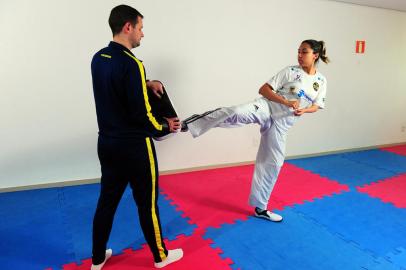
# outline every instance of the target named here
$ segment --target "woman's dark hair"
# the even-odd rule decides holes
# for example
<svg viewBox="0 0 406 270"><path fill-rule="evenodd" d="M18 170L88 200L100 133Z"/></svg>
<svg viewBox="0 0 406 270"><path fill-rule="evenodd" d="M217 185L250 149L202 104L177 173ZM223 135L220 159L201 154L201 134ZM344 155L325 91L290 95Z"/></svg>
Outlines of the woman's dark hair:
<svg viewBox="0 0 406 270"><path fill-rule="evenodd" d="M135 9L129 6L125 5L120 5L115 7L114 7L111 11L108 22L113 34L113 36L120 33L124 25L128 22L129 22L134 26L136 25L138 18L138 17L143 18L143 15Z"/></svg>
<svg viewBox="0 0 406 270"><path fill-rule="evenodd" d="M330 61L326 54L326 49L325 42L323 41L319 41L311 39L307 40L305 40L301 42L309 45L312 49L314 53L319 53L319 57L316 59L316 63L321 59L324 63L328 64Z"/></svg>

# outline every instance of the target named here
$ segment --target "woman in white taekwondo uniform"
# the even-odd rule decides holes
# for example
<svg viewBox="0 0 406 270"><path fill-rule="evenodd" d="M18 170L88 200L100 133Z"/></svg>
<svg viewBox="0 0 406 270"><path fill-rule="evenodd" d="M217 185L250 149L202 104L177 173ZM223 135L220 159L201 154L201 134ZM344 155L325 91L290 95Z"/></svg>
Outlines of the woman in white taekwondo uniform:
<svg viewBox="0 0 406 270"><path fill-rule="evenodd" d="M285 67L260 88L259 93L263 96L251 102L236 106L221 108L201 114L196 114L182 121L182 131L190 131L193 137L197 137L214 127L236 127L248 124L255 123L260 125L261 140L256 159L255 168L251 186L251 192L249 198L249 204L255 208L254 212L255 216L274 221L281 221L283 217L267 210L268 202L285 158L285 146L287 133L289 129L302 114L315 112L320 108L324 108L327 84L326 78L316 69L319 59L328 64L329 59L326 55L326 50L324 41L304 40L298 50L298 65Z"/></svg>

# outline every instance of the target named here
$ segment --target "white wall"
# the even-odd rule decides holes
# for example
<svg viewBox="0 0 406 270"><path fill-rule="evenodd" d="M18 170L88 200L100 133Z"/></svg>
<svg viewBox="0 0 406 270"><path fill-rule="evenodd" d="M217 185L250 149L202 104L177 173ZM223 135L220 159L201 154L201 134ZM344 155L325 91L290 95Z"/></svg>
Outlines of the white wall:
<svg viewBox="0 0 406 270"><path fill-rule="evenodd" d="M404 79L406 68L406 13L328 1L222 0L189 1L185 0L141 0L126 2L143 12L145 37L140 48L133 52L144 61L149 78L164 81L181 117L217 107L242 103L254 99L260 86L284 66L296 63L296 52L301 40L311 38L325 40L332 63L327 66L321 63L320 68L329 81L327 109L312 115L305 115L289 133L287 155L298 155L402 142L406 141L406 132L401 132L401 127L406 125L406 83ZM94 178L100 177L96 149L97 129L90 73L91 56L112 39L107 22L110 9L122 1L102 1L0 0L0 148L0 188ZM258 126L249 126L233 130L216 129L197 139L193 139L189 134L179 134L169 140L157 143L160 171L254 160L259 140ZM357 39L366 40L366 52L363 56L354 54Z"/></svg>

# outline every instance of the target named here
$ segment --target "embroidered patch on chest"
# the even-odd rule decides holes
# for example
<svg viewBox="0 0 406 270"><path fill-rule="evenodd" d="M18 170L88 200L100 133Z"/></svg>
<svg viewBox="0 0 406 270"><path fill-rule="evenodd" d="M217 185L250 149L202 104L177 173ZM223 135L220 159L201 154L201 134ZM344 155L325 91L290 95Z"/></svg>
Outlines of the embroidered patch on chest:
<svg viewBox="0 0 406 270"><path fill-rule="evenodd" d="M319 86L318 82L314 82L313 84L313 88L316 92L317 90L318 92Z"/></svg>

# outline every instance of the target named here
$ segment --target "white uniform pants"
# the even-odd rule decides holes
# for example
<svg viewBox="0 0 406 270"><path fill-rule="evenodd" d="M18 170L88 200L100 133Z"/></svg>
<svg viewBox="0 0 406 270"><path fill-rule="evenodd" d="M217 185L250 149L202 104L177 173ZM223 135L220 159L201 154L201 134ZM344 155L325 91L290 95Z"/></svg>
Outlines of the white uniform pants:
<svg viewBox="0 0 406 270"><path fill-rule="evenodd" d="M266 210L270 196L275 184L285 156L285 147L287 132L297 118L293 114L286 106L270 101L264 98L259 98L251 102L236 106L221 108L211 113L188 124L188 127L193 137L198 137L212 128L217 127L227 128L240 126L253 123L260 125L261 139L255 165L255 169L252 181L249 202L251 206L258 207Z"/></svg>

